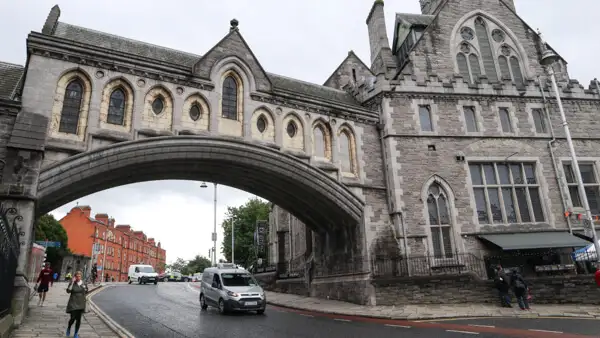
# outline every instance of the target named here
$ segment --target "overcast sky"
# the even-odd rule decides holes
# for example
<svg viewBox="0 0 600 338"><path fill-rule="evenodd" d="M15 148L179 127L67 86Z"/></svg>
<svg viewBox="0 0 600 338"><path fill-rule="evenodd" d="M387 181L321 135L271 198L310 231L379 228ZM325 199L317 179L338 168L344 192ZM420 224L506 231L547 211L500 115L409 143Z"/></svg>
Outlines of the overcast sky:
<svg viewBox="0 0 600 338"><path fill-rule="evenodd" d="M0 60L24 65L26 54L26 36L31 31L40 31L51 7L58 3L62 11L60 21L180 50L202 55L228 33L230 19L239 19L239 29L266 71L322 84L352 49L368 64L370 60L367 30L365 22L373 0L173 0L169 1L145 0L114 0L92 1L64 0L0 0ZM201 189L198 182L174 181L160 181L125 186L100 192L70 203L54 211L54 215L60 218L78 202L92 206L92 213L106 213L115 218L118 224L129 224L160 241L167 250L167 261L173 261L176 257L191 258L196 254L206 255L211 246L210 235L213 225L213 188ZM595 59L600 54L598 13L600 6L599 0L515 0L518 13L535 29L540 28L546 39L569 63L570 75L585 86L600 73L600 64ZM227 206L239 206L253 195L231 188L219 187L217 219L220 227ZM386 16L390 43L393 35L394 12L419 13L419 0L386 0ZM222 234L219 229L219 253Z"/></svg>

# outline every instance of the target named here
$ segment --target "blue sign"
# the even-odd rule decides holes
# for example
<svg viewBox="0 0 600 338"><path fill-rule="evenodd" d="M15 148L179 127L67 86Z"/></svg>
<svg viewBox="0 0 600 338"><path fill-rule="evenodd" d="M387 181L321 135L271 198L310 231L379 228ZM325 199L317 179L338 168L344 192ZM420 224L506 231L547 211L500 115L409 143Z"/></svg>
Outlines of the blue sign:
<svg viewBox="0 0 600 338"><path fill-rule="evenodd" d="M56 248L60 248L61 246L61 242L57 242L49 241L48 242L44 241L36 241L35 243L42 246L49 248L52 247Z"/></svg>
<svg viewBox="0 0 600 338"><path fill-rule="evenodd" d="M101 266L97 266L97 270L102 270L103 267Z"/></svg>

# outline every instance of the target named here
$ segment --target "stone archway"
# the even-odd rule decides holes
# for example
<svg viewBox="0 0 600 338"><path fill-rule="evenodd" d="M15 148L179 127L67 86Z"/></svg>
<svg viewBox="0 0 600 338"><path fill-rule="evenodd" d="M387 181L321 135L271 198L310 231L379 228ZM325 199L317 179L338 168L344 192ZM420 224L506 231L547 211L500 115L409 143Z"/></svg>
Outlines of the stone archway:
<svg viewBox="0 0 600 338"><path fill-rule="evenodd" d="M334 227L363 224L364 203L346 187L322 171L292 156L283 153L276 149L243 140L223 137L191 136L161 137L125 142L76 155L42 170L39 174L37 214L43 214L73 200L95 192L126 184L163 179L178 179L210 181L244 190L276 203L292 213L313 230L328 232Z"/></svg>

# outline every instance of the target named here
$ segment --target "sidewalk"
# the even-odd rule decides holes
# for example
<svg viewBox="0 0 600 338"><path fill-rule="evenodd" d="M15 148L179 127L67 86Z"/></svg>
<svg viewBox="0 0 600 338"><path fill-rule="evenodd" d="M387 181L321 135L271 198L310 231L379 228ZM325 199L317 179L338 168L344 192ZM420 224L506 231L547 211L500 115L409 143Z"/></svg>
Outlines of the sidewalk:
<svg viewBox="0 0 600 338"><path fill-rule="evenodd" d="M365 306L339 301L322 299L267 291L267 302L273 305L303 310L344 315L406 320L419 320L470 317L523 317L527 318L536 317L569 317L592 318L600 319L600 306L578 305L541 305L531 304L531 311L522 311L514 304L512 309L492 305L480 304L459 304L437 305L430 304L416 305L382 306Z"/></svg>
<svg viewBox="0 0 600 338"><path fill-rule="evenodd" d="M29 306L29 313L20 326L12 332L11 337L15 338L36 337L65 337L66 330L69 316L65 311L69 296L66 292L67 284L63 282L60 282L51 287L48 293L43 307L37 307L38 299L37 293L30 301ZM115 337L119 337L93 312L86 312L83 316L79 334L82 338ZM71 337L75 331L73 325ZM97 289L91 286L90 291Z"/></svg>

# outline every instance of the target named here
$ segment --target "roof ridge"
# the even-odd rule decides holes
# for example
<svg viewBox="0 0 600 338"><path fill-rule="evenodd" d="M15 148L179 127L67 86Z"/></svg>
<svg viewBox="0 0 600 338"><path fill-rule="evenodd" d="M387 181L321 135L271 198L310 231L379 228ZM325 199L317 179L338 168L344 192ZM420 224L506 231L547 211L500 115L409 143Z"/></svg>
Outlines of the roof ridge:
<svg viewBox="0 0 600 338"><path fill-rule="evenodd" d="M335 92L347 94L347 92L346 91L330 87L315 83L302 80L278 74L267 72L268 75L272 75L283 78L291 80L296 82L300 82L309 85L317 86L318 87L332 91L336 91Z"/></svg>
<svg viewBox="0 0 600 338"><path fill-rule="evenodd" d="M22 69L26 68L22 65L14 63L4 61L0 61L0 64L4 65L13 66L17 66L14 68L20 68Z"/></svg>
<svg viewBox="0 0 600 338"><path fill-rule="evenodd" d="M92 32L104 35L106 35L125 40L132 42L143 44L148 46L155 47L168 50L175 52L186 54L189 56L198 57L202 57L202 55L197 54L188 52L173 48L159 45L147 42L118 35L106 32L101 31L94 29L59 21L59 24L67 25L73 27L86 30Z"/></svg>

